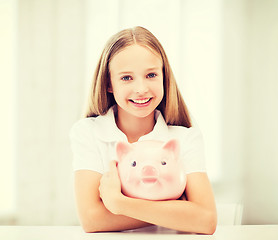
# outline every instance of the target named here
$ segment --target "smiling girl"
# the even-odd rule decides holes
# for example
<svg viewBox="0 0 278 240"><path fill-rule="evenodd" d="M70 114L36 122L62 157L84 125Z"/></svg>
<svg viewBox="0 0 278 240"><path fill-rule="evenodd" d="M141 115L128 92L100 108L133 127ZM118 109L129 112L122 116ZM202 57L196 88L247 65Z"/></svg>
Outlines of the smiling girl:
<svg viewBox="0 0 278 240"><path fill-rule="evenodd" d="M166 55L161 45L154 35L144 28L136 27L124 30L114 35L108 42L101 55L93 80L86 117L75 123L71 130L70 135L74 159L73 164L75 172L75 192L80 221L85 232L118 231L132 229L155 225L180 231L213 234L216 227L216 212L213 193L205 170L203 140L199 129L192 125L186 106L179 91ZM186 199L181 200L155 201L131 198L123 195L115 161L116 157L116 142L121 141L132 143L145 140L153 140L166 141L171 138L175 138L180 141L181 149L181 158L186 168L187 185L184 192Z"/></svg>

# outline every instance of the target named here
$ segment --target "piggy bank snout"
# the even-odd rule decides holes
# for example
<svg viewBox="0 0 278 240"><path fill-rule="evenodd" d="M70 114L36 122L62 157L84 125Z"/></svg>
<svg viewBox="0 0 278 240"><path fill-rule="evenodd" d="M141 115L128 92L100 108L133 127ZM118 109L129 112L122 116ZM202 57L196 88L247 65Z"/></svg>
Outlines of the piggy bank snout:
<svg viewBox="0 0 278 240"><path fill-rule="evenodd" d="M155 167L151 166L144 166L142 169L142 175L143 177L152 176L158 176L158 171Z"/></svg>

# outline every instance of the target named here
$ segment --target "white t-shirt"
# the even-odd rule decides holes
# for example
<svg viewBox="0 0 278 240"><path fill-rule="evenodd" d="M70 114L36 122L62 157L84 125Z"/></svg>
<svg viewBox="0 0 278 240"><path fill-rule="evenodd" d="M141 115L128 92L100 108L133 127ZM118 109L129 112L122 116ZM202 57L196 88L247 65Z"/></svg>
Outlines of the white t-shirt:
<svg viewBox="0 0 278 240"><path fill-rule="evenodd" d="M110 108L107 114L96 117L85 118L80 120L74 124L70 131L70 137L73 154L73 169L74 171L83 169L95 171L102 174L108 170L109 161L116 160L116 142L121 141L128 142L126 135L118 128L115 122L114 112L116 108L115 106ZM180 156L184 166L186 174L194 172L206 172L205 164L204 147L202 135L198 127L195 126L188 128L181 126L173 126L167 125L160 111L156 110L155 113L156 124L151 132L141 137L138 141L149 140L157 140L166 142L170 139L175 139L179 140L180 146Z"/></svg>

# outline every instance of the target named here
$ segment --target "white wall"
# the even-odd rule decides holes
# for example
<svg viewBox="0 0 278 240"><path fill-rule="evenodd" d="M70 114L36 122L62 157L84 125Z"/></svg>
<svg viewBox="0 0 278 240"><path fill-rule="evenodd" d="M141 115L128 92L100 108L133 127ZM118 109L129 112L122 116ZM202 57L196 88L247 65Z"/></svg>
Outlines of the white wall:
<svg viewBox="0 0 278 240"><path fill-rule="evenodd" d="M245 119L244 125L245 131L244 139L245 143L243 168L244 170L244 188L245 192L244 201L245 205L244 210L243 223L250 224L278 224L278 189L277 185L278 181L278 148L278 130L277 126L278 120L278 22L278 1L269 0L265 1L254 0L250 2L250 15L247 22L248 30L248 37L246 47L247 52L245 74L246 79L244 88L245 96L245 103L244 107Z"/></svg>
<svg viewBox="0 0 278 240"><path fill-rule="evenodd" d="M14 177L15 161L15 131L14 127L15 123L15 102L16 94L14 90L15 86L16 72L15 73L16 63L16 33L14 30L16 26L16 3L12 0L1 0L0 3L0 58L0 107L1 111L0 126L0 131L1 135L0 140L1 151L0 158L0 213L0 223L3 218L8 216L12 212L14 211L15 205L15 181Z"/></svg>
<svg viewBox="0 0 278 240"><path fill-rule="evenodd" d="M84 22L84 5L83 1L53 0L36 1L30 0L19 0L18 5L18 47L17 110L17 167L16 171L17 185L17 224L45 225L50 224L69 224L76 223L76 217L73 206L71 159L71 151L69 145L68 132L72 124L80 115L82 110L84 86Z"/></svg>
<svg viewBox="0 0 278 240"><path fill-rule="evenodd" d="M246 80L245 71L247 63L246 56L247 54L246 49L248 34L247 18L249 20L250 10L248 1L235 0L233 1L222 1L221 13L222 17L221 26L222 31L221 46L221 51L222 55L221 62L217 67L221 68L222 73L220 82L221 94L219 98L221 120L220 125L221 138L219 146L219 151L221 155L220 167L221 171L220 181L216 183L214 187L220 203L242 203L242 197L243 191L242 184L243 168L242 163L245 161L243 151L245 148L245 125L246 118L244 110L245 100L245 84Z"/></svg>

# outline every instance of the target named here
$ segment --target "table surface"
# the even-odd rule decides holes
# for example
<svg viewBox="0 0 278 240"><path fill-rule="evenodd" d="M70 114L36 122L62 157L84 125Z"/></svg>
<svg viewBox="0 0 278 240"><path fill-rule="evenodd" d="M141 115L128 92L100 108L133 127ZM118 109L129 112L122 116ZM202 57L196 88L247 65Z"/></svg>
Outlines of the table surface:
<svg viewBox="0 0 278 240"><path fill-rule="evenodd" d="M261 239L270 240L278 240L278 225L238 225L236 226L218 226L214 235L204 235L180 233L170 230L165 230L158 232L145 231L137 232L90 233L86 233L78 226L0 226L0 239L11 240L51 240L56 239L79 240L103 240L116 239L122 240L127 239L132 240L141 239L139 240L147 239L158 240L169 239L173 240L178 239L188 240L187 239L193 240L197 239L202 240L263 240Z"/></svg>

